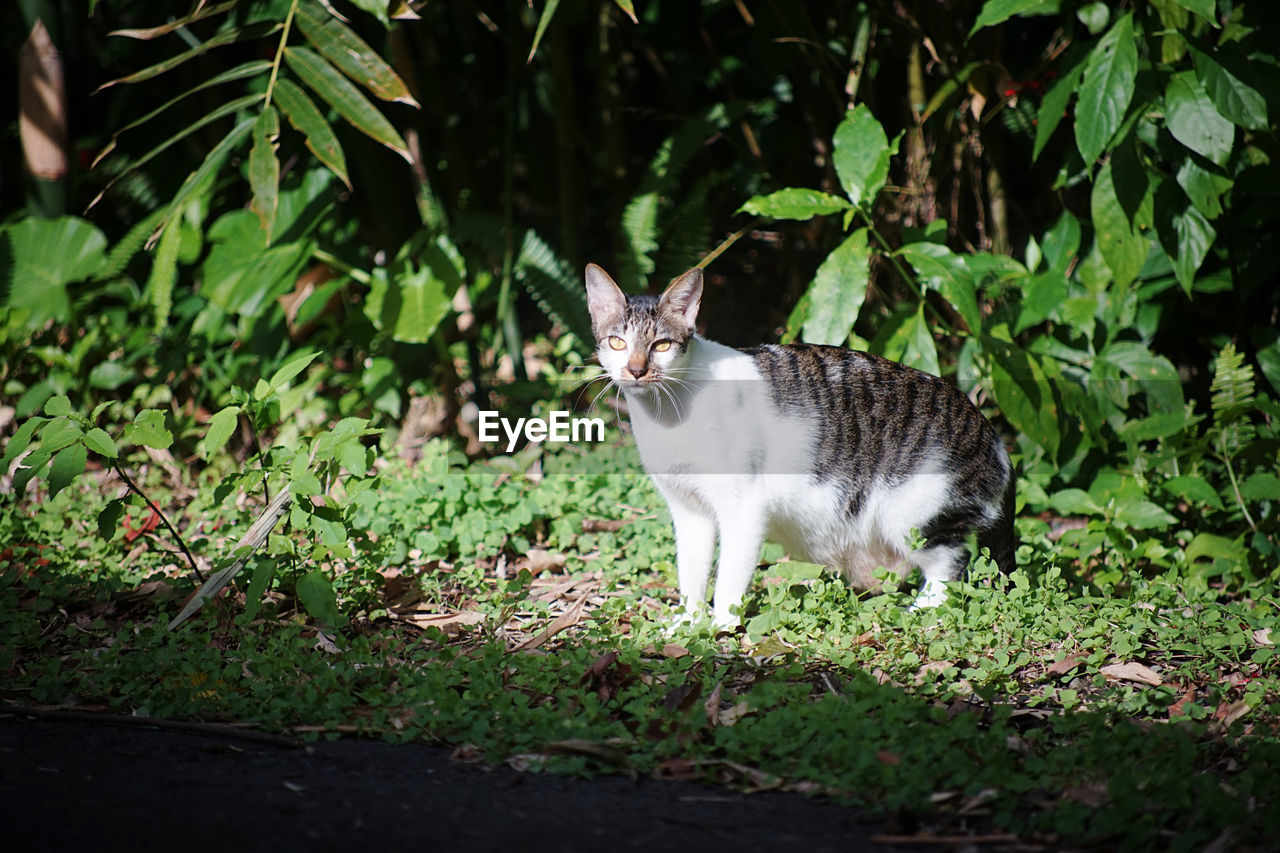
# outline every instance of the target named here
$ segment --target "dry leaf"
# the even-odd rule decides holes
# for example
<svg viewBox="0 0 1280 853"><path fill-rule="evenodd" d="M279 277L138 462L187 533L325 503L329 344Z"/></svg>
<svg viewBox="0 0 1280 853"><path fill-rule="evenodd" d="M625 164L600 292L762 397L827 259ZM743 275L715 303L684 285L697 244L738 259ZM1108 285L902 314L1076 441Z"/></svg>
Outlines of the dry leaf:
<svg viewBox="0 0 1280 853"><path fill-rule="evenodd" d="M1219 706L1214 715L1214 719L1221 723L1222 728L1226 728L1246 714L1250 710L1248 704L1243 700L1238 700L1229 704L1225 703Z"/></svg>
<svg viewBox="0 0 1280 853"><path fill-rule="evenodd" d="M485 619L484 614L474 611L462 611L453 613L435 613L417 612L405 614L402 618L419 627L435 627L449 634L459 633L463 628L482 624Z"/></svg>
<svg viewBox="0 0 1280 853"><path fill-rule="evenodd" d="M1136 662L1123 662L1125 663L1112 664L1102 667L1100 671L1110 680L1126 681L1156 686L1163 684L1162 678L1151 668Z"/></svg>
<svg viewBox="0 0 1280 853"><path fill-rule="evenodd" d="M561 553L548 551L544 549L535 548L529 550L526 555L527 561L527 568L532 574L536 575L546 572L559 572L564 569L567 559L565 555Z"/></svg>
<svg viewBox="0 0 1280 853"><path fill-rule="evenodd" d="M1087 654L1083 652L1076 652L1064 658L1049 665L1046 670L1047 674L1052 675L1061 675L1071 671L1083 660L1087 659Z"/></svg>
<svg viewBox="0 0 1280 853"><path fill-rule="evenodd" d="M915 676L914 682L916 686L922 685L929 677L932 673L941 673L954 664L954 661L929 661L921 666Z"/></svg>
<svg viewBox="0 0 1280 853"><path fill-rule="evenodd" d="M1273 630L1266 628L1261 628L1252 632L1252 637L1255 643L1259 645L1266 646L1274 645L1274 641L1271 637Z"/></svg>
<svg viewBox="0 0 1280 853"><path fill-rule="evenodd" d="M559 633L577 624L581 621L586 599L585 595L578 598L570 609L556 618L539 634L526 640L514 647L511 651L523 651L533 649L542 645Z"/></svg>

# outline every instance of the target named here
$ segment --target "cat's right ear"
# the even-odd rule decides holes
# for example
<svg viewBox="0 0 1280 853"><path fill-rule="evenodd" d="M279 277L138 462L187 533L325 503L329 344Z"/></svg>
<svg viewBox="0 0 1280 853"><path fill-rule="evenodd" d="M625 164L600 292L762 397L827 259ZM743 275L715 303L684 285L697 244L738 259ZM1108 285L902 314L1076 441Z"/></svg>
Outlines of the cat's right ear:
<svg viewBox="0 0 1280 853"><path fill-rule="evenodd" d="M671 282L660 298L659 307L663 310L676 313L690 330L694 330L703 290L703 271L695 267Z"/></svg>
<svg viewBox="0 0 1280 853"><path fill-rule="evenodd" d="M614 281L601 267L593 263L587 265L585 275L589 312L595 329L612 325L625 316L626 296Z"/></svg>

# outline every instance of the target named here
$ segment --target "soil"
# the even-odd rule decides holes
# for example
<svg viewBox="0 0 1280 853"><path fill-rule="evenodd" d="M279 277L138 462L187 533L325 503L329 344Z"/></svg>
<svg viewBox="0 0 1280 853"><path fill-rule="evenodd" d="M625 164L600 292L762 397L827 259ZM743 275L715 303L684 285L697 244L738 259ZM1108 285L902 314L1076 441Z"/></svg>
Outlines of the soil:
<svg viewBox="0 0 1280 853"><path fill-rule="evenodd" d="M737 853L757 851L865 851L897 849L870 840L884 828L865 821L856 810L797 794L774 792L747 794L693 784L621 777L567 778L459 762L447 748L347 739L295 746L257 741L230 733L182 731L164 727L0 715L0 837L6 850L250 851L261 850L350 851L520 851L727 850ZM912 850L941 848L912 844Z"/></svg>

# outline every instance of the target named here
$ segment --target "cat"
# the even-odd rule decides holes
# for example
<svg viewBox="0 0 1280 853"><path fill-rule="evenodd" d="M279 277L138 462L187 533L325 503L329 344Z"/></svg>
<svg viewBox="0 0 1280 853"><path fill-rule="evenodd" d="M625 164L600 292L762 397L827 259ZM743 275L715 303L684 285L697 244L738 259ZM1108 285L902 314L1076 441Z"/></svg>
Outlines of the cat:
<svg viewBox="0 0 1280 853"><path fill-rule="evenodd" d="M876 589L875 569L883 566L905 576L915 565L925 578L914 607L934 607L947 599L947 582L956 579L968 563L967 535L974 533L1003 572L1014 569L1013 466L995 429L960 391L933 375L863 352L823 345L762 345L738 351L695 334L704 276L696 267L671 282L659 298L648 294L627 296L603 269L591 263L584 276L598 359L609 379L624 394L641 461L667 502L674 525L681 621L697 621L704 613L713 557L719 543L712 618L717 629L733 629L766 538L780 543L793 558L838 569L856 590Z"/></svg>

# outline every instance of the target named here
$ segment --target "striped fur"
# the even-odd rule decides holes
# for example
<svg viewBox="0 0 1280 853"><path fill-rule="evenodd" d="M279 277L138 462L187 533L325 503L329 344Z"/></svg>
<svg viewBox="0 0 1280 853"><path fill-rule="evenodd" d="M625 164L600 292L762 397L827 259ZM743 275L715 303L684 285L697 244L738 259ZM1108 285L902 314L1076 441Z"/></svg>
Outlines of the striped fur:
<svg viewBox="0 0 1280 853"><path fill-rule="evenodd" d="M680 590L686 616L694 619L704 606L713 555L720 543L713 614L718 625L732 625L767 535L787 548L792 557L836 567L857 589L875 588L874 569L883 566L903 574L918 565L926 582L917 604L930 605L945 599L945 583L957 577L968 561L967 537L974 532L1003 570L1013 569L1013 471L996 431L961 392L935 376L864 353L829 346L767 345L738 351L703 339L693 332L703 284L700 270L693 270L673 282L661 297L624 295L603 270L593 265L587 268L587 290L600 362L627 399L641 460L669 505L675 526ZM911 548L913 534L923 538L921 547Z"/></svg>

